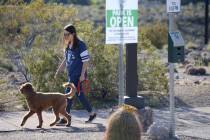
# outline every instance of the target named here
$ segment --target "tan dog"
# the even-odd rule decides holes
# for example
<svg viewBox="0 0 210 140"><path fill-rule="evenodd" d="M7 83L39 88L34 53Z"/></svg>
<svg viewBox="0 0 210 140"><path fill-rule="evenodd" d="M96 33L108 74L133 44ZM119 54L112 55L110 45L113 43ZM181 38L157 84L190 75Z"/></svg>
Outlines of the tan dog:
<svg viewBox="0 0 210 140"><path fill-rule="evenodd" d="M55 125L60 119L58 114L62 114L67 120L67 122L66 126L70 126L71 124L71 116L66 112L67 102L67 98L75 94L76 90L76 87L71 83L66 84L67 87L68 85L71 89L71 90L68 94L56 93L47 93L35 92L31 83L26 83L22 85L21 84L20 91L26 98L29 109L29 111L24 117L22 121L21 126L23 126L28 118L32 116L36 112L39 120L39 125L36 127L41 129L43 121L42 116L42 111L47 108L52 107L55 115L56 117L54 122L49 125L51 126Z"/></svg>

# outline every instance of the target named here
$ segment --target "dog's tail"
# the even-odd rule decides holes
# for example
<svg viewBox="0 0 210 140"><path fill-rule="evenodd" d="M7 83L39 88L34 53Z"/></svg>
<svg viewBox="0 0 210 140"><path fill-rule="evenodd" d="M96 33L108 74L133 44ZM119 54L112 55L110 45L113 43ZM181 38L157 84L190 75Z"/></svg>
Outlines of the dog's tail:
<svg viewBox="0 0 210 140"><path fill-rule="evenodd" d="M76 88L74 84L72 83L66 83L62 85L65 87L70 87L71 88L70 92L64 95L66 98L73 98L76 92Z"/></svg>

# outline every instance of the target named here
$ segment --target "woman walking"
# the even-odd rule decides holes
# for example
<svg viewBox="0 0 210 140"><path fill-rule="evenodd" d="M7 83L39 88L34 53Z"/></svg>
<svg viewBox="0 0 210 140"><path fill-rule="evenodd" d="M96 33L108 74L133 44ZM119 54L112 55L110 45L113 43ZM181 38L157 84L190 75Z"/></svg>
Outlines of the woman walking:
<svg viewBox="0 0 210 140"><path fill-rule="evenodd" d="M82 83L87 77L87 70L89 58L88 50L87 49L86 44L77 37L76 28L72 25L70 24L64 27L64 42L66 46L65 50L64 59L59 67L56 72L55 77L56 79L57 74L62 71L66 68L68 76L68 82L70 82L74 83L74 84L77 88L79 83L80 85L80 90L79 94L77 91L76 96L82 104L85 109L89 112L89 119L85 123L90 122L97 117L95 112L93 112L92 107L89 102L86 98L83 91L81 82ZM70 111L72 104L72 99L68 99L68 104L66 110L70 115ZM70 90L70 88L66 88L64 93L68 93ZM65 123L67 122L63 119L61 119L59 123Z"/></svg>

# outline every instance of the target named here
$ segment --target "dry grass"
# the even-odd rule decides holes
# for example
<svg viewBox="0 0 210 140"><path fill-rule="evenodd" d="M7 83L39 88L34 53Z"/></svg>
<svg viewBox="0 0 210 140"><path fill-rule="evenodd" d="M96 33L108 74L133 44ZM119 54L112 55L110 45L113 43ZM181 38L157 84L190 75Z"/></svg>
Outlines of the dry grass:
<svg viewBox="0 0 210 140"><path fill-rule="evenodd" d="M11 84L11 82L8 77L9 72L7 70L0 68L0 111L11 111L24 110L26 106L25 100L24 99L19 93L17 85L13 84Z"/></svg>
<svg viewBox="0 0 210 140"><path fill-rule="evenodd" d="M18 94L20 93L16 93L18 92L14 90L12 91L1 91L0 94L0 111L12 111L25 110L26 106L26 105L25 101L21 95Z"/></svg>

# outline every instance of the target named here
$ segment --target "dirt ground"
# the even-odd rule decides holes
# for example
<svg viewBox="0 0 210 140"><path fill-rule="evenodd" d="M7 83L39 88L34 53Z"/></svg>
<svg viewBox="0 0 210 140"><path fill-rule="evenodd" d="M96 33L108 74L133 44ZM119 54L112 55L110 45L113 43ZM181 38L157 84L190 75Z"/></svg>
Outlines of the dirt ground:
<svg viewBox="0 0 210 140"><path fill-rule="evenodd" d="M182 71L176 74L175 75L175 95L179 100L183 102L182 106L193 107L210 107L210 76L209 74L204 76L194 76L188 75L183 73L183 70L179 70ZM209 71L208 73L210 73Z"/></svg>

